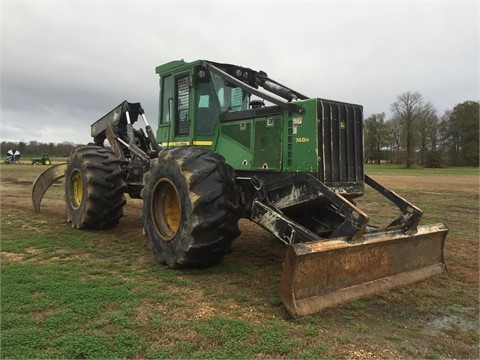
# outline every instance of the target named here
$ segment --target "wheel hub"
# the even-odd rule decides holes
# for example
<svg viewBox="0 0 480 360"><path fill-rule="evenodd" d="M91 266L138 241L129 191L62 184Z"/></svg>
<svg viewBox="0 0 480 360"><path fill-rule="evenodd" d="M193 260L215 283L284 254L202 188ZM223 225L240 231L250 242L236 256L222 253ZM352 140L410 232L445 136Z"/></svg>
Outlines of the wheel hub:
<svg viewBox="0 0 480 360"><path fill-rule="evenodd" d="M83 198L83 181L82 176L79 169L73 170L69 179L69 200L71 205L74 210L76 210L81 206Z"/></svg>
<svg viewBox="0 0 480 360"><path fill-rule="evenodd" d="M181 205L177 190L174 184L169 179L160 179L155 186L152 199L152 210L153 222L155 225L156 230L160 236L165 241L169 241L173 239L177 233L180 227L181 215Z"/></svg>

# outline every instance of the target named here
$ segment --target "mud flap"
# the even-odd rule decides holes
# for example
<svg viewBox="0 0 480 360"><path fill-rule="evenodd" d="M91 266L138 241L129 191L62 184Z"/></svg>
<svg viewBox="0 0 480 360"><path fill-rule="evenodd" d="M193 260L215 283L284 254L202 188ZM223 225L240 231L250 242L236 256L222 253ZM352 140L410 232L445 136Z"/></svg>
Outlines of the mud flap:
<svg viewBox="0 0 480 360"><path fill-rule="evenodd" d="M302 316L317 312L322 309L351 301L396 287L412 283L446 271L443 253L444 243L448 229L443 223L431 225L419 226L414 234L406 234L404 229L367 232L361 241L349 243L340 238L289 245L284 262L280 288L280 296L291 316Z"/></svg>
<svg viewBox="0 0 480 360"><path fill-rule="evenodd" d="M65 176L65 173L67 166L66 162L61 164L55 165L50 167L37 177L33 185L32 190L32 200L34 208L36 213L40 213L40 205L44 195L48 188L53 184L60 179Z"/></svg>

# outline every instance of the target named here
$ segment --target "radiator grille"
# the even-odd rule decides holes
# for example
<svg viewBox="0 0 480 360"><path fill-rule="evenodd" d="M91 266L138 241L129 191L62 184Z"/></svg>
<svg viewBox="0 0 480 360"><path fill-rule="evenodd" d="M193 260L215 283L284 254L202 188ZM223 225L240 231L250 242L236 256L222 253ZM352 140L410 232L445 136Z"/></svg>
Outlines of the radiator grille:
<svg viewBox="0 0 480 360"><path fill-rule="evenodd" d="M362 106L318 99L317 105L318 157L319 161L318 168L319 169L318 178L323 182L327 184L347 184L363 182L364 169L363 158L363 111Z"/></svg>

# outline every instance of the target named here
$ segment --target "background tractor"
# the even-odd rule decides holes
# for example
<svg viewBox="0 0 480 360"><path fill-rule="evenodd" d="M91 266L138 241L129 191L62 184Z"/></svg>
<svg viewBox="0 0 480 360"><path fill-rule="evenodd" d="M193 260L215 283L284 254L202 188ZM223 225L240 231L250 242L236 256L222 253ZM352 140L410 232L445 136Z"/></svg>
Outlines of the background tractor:
<svg viewBox="0 0 480 360"><path fill-rule="evenodd" d="M51 161L49 155L44 153L41 157L33 157L31 160L32 165L40 165L38 164L45 165L51 165Z"/></svg>
<svg viewBox="0 0 480 360"><path fill-rule="evenodd" d="M140 103L123 102L91 126L92 144L74 150L66 163L51 167L38 177L33 187L32 197L35 210L39 211L42 197L48 187L60 178L65 177L66 213L73 227L81 229L102 229L114 227L123 215L125 195L143 199L142 211L145 233L158 261L173 268L198 267L216 264L232 250L232 242L240 234L238 222L241 217L253 221L271 233L287 246L280 287L280 297L292 316L311 314L324 308L426 278L444 271L443 248L448 228L443 224L419 225L422 210L381 185L364 173L363 124L363 108L358 105L306 96L268 77L266 73L239 66L200 60L189 63L180 60L157 66L156 71L160 78L159 115L156 136L148 123ZM370 224L368 215L356 206L355 199L363 195L367 184L399 208L399 215L386 228L375 228ZM133 128L139 117L143 119L145 130Z"/></svg>

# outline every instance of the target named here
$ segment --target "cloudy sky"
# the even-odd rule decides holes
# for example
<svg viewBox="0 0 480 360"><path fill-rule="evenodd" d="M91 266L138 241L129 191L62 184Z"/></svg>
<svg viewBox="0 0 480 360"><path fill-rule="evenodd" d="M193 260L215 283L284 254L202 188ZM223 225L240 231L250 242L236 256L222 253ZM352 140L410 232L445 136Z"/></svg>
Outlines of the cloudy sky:
<svg viewBox="0 0 480 360"><path fill-rule="evenodd" d="M365 117L383 112L390 116L390 106L400 94L409 91L417 91L435 106L439 115L467 100L479 100L479 1L189 1L43 1L1 0L1 87L0 140L86 143L90 141L90 125L125 99L132 102L142 102L151 125L157 124L158 77L155 73L156 66L172 60L183 59L187 61L203 59L236 64L267 72L269 76L311 97L319 97L363 104Z"/></svg>

